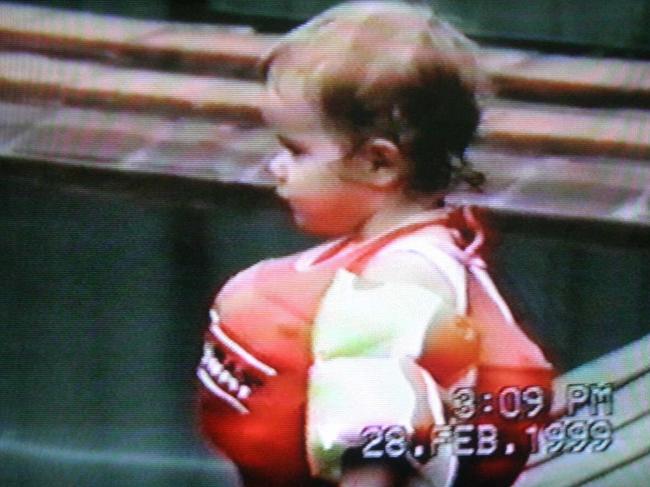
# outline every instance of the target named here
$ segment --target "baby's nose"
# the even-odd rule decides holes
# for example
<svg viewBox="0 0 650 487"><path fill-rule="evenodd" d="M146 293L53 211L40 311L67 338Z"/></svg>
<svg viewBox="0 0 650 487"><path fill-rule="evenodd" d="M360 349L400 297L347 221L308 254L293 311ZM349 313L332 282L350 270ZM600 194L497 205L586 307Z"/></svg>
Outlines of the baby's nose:
<svg viewBox="0 0 650 487"><path fill-rule="evenodd" d="M286 182L288 174L288 166L290 162L291 155L290 155L289 151L283 150L272 158L267 165L269 170L278 181L282 183Z"/></svg>

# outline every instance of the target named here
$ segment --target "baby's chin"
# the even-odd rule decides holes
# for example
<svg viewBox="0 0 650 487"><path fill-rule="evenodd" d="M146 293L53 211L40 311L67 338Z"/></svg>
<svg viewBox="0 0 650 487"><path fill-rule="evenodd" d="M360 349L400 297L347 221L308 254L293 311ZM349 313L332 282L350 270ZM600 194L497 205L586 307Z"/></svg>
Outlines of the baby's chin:
<svg viewBox="0 0 650 487"><path fill-rule="evenodd" d="M298 211L293 211L293 219L296 226L306 233L316 236L325 237L340 237L354 232L355 227L347 223L340 219L329 217L323 217L319 218L314 216L308 216Z"/></svg>

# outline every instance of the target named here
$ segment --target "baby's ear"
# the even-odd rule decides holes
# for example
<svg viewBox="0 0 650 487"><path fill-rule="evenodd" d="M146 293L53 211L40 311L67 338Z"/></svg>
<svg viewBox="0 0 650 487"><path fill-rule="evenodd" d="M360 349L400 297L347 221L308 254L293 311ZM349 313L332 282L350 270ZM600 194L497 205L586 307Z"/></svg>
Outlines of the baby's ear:
<svg viewBox="0 0 650 487"><path fill-rule="evenodd" d="M406 162L399 149L393 142L383 138L373 138L366 141L357 151L355 155L354 160L359 179L368 184L380 188L389 188L397 186L402 182L407 170Z"/></svg>

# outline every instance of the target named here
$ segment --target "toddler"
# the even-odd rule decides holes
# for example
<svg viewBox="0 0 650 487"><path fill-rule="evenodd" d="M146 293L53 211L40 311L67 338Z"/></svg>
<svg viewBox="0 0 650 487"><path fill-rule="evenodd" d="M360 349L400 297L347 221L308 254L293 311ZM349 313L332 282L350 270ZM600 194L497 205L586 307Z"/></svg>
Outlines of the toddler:
<svg viewBox="0 0 650 487"><path fill-rule="evenodd" d="M469 168L463 157L480 121L478 98L482 83L471 42L422 6L397 2L359 1L335 6L285 36L262 61L268 96L263 113L283 149L268 165L277 180L277 194L289 204L296 223L303 231L328 238L325 244L284 258L266 260L234 276L219 293L211 310L211 323L205 337L204 354L197 371L200 382L200 419L205 436L238 465L246 486L362 485L510 486L525 464L532 445L525 429L545 422L552 369L537 346L519 329L476 252L483 242L480 227L468 209L445 206L445 194L460 181L479 187L483 176Z"/></svg>

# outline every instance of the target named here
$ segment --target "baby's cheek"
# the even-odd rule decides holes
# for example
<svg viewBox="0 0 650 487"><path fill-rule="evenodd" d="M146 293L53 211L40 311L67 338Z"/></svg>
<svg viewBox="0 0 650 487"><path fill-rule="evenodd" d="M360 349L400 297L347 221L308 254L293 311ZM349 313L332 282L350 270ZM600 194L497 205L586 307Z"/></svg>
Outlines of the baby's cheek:
<svg viewBox="0 0 650 487"><path fill-rule="evenodd" d="M356 227L357 219L343 213L335 204L329 205L322 200L314 201L308 201L302 200L291 203L292 212L295 223L304 230L315 235L326 236L340 236L352 232Z"/></svg>

